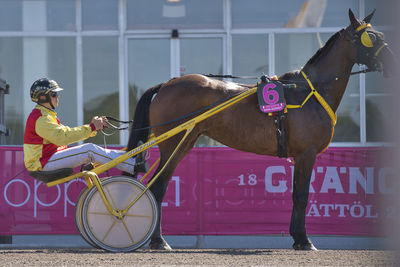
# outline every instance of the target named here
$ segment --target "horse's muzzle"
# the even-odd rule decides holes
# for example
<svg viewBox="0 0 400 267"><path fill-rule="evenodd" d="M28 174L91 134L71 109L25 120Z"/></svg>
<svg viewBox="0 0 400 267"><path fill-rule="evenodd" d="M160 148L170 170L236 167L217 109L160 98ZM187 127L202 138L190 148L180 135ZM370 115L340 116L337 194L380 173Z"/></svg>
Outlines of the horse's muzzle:
<svg viewBox="0 0 400 267"><path fill-rule="evenodd" d="M383 72L383 76L385 77L389 77L394 75L398 72L399 62L398 58L396 56L393 52L389 47L390 46L385 46L380 52L377 58L375 65L378 65L376 69Z"/></svg>

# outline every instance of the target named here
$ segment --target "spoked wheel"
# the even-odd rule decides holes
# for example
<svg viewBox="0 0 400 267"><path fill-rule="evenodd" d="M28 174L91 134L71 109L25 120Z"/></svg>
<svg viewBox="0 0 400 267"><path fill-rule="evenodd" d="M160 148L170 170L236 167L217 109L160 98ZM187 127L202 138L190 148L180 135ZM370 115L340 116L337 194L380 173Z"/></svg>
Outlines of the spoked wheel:
<svg viewBox="0 0 400 267"><path fill-rule="evenodd" d="M120 219L109 213L97 187L93 186L88 192L85 199L83 200L81 217L83 229L91 241L99 247L112 252L125 252L134 250L140 247L146 243L154 231L158 217L158 211L156 202L152 193L148 190L142 195L128 211L124 217ZM103 180L102 183L103 190L111 205L116 210L125 210L146 188L142 183L129 177L121 176L117 176Z"/></svg>
<svg viewBox="0 0 400 267"><path fill-rule="evenodd" d="M99 248L89 237L83 227L82 218L81 213L82 215L82 204L87 195L88 191L89 193L90 188L87 187L83 189L79 196L77 201L75 205L75 224L82 238L89 244L94 247Z"/></svg>

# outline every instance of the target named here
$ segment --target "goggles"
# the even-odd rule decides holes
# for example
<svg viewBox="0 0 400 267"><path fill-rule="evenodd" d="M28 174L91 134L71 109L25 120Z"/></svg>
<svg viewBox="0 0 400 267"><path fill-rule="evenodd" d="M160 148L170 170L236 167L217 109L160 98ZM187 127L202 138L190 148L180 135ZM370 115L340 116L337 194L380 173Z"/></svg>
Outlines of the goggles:
<svg viewBox="0 0 400 267"><path fill-rule="evenodd" d="M367 31L367 28L372 28L371 24L367 23L369 24L363 24L359 26L356 30L357 33L362 32L360 36L360 41L362 45L366 48L372 48L373 52L373 59L375 59L384 47L388 46L385 42L381 41L377 41L377 38L374 32Z"/></svg>
<svg viewBox="0 0 400 267"><path fill-rule="evenodd" d="M53 97L53 98L58 96L58 93L56 92L50 92L50 96Z"/></svg>

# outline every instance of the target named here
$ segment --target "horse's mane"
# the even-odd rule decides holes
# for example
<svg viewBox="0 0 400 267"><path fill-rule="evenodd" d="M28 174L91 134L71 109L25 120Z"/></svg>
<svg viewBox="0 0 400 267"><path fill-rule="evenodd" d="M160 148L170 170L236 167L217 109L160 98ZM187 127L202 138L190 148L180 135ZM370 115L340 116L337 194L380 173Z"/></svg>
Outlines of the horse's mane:
<svg viewBox="0 0 400 267"><path fill-rule="evenodd" d="M315 64L318 60L322 58L328 53L335 42L341 35L343 28L341 31L337 32L332 36L329 39L324 46L317 51L308 61L306 64L307 65L311 65Z"/></svg>
<svg viewBox="0 0 400 267"><path fill-rule="evenodd" d="M307 62L304 66L309 66L315 64L328 53L336 41L341 35L344 30L345 29L342 29L330 37L323 47L318 50ZM286 83L293 83L300 79L303 80L302 76L300 74L300 70L295 70L282 74L279 78L280 81L285 84ZM292 92L296 91L300 92L304 90L305 86L298 86L298 89L288 89ZM240 86L248 88L252 88L253 87L257 85L241 84L237 84Z"/></svg>

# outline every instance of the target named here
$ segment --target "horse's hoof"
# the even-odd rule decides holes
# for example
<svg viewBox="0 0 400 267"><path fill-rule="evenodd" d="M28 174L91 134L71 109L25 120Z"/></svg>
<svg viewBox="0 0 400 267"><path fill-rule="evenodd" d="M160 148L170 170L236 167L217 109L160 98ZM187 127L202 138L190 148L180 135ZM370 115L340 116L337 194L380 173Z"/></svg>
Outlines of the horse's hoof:
<svg viewBox="0 0 400 267"><path fill-rule="evenodd" d="M149 245L149 249L156 250L172 250L172 249L169 245L165 240L161 240L161 242L151 242Z"/></svg>
<svg viewBox="0 0 400 267"><path fill-rule="evenodd" d="M298 244L294 243L296 244L293 244L293 248L296 250L314 251L318 251L312 243Z"/></svg>

